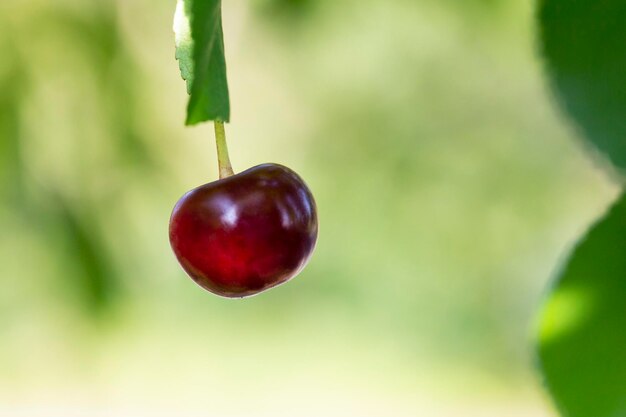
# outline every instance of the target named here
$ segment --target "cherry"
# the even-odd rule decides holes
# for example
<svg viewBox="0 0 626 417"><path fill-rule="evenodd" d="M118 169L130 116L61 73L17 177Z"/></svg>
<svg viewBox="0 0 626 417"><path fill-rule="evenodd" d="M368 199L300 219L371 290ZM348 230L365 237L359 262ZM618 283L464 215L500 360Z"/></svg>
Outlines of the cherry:
<svg viewBox="0 0 626 417"><path fill-rule="evenodd" d="M295 276L304 268L314 249L318 231L316 208L313 196L304 181L292 170L278 164L263 164L234 175L228 161L222 129L222 140L218 137L218 152L222 179L199 187L189 192L179 200L173 211L170 222L169 234L171 246L182 267L194 281L207 290L223 297L236 298L251 296L286 282ZM216 122L216 133L220 132Z"/></svg>

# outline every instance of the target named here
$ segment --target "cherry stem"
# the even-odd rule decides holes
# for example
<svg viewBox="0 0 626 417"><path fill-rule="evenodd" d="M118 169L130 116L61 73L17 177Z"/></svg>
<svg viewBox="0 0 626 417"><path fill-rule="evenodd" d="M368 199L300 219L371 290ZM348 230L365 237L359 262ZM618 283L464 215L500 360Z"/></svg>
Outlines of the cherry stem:
<svg viewBox="0 0 626 417"><path fill-rule="evenodd" d="M215 121L214 123L217 151L219 170L220 180L228 177L234 175L234 171L233 171L229 156L226 140L225 129L223 122Z"/></svg>

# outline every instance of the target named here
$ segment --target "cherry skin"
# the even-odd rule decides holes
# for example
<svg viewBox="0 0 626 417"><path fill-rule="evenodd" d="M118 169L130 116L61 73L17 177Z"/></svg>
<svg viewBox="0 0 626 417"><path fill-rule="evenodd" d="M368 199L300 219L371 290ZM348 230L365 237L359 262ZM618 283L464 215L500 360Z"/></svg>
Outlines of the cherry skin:
<svg viewBox="0 0 626 417"><path fill-rule="evenodd" d="M207 290L223 297L236 298L251 296L286 282L295 276L304 268L314 249L318 232L318 226L315 201L308 187L296 173L286 167L275 164L263 164L235 175L198 187L182 197L174 208L170 222L169 234L171 246L182 267L195 282Z"/></svg>

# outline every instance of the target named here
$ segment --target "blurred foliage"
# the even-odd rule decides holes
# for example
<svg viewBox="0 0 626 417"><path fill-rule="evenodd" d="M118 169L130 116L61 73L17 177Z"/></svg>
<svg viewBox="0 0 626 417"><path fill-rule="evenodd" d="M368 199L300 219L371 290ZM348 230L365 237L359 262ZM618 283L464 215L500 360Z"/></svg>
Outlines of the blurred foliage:
<svg viewBox="0 0 626 417"><path fill-rule="evenodd" d="M33 165L27 163L26 149L32 141L32 125L27 102L36 93L31 89L42 88L37 72L55 70L55 65L65 66L63 53L38 67L35 60L27 61L28 49L21 47L25 44L9 42L3 54L7 68L0 74L2 118L0 122L3 152L3 196L6 201L15 204L14 208L24 220L37 226L42 232L41 236L65 270L60 276L60 284L68 289L67 294L74 294L87 311L97 315L108 308L119 290L115 270L99 235L99 212L82 204L84 190L70 190L55 182L53 177L43 181L40 173L33 172ZM33 49L55 41L76 46L82 64L91 69L88 75L94 77L92 94L98 97L100 107L98 116L108 127L116 160L131 170L139 172L149 170L153 161L138 126L138 118L133 111L137 98L133 86L133 78L137 76L134 62L120 40L121 36L112 3L96 2L89 13L53 8L40 10L31 17L38 31L24 36L35 45ZM84 166L83 154L76 154L69 160L55 161L78 174L83 169L93 170L94 166ZM77 131L78 138L88 146L94 142L87 132ZM10 42L20 36L19 32L6 29ZM6 27L12 28L11 16L7 15ZM77 120L67 120L73 125L78 125ZM90 175L102 175L95 169ZM53 37L46 37L46 33L54 33ZM78 187L91 187L86 183ZM91 205L97 202L85 200ZM106 165L97 168L106 170ZM54 132L49 139L55 138Z"/></svg>
<svg viewBox="0 0 626 417"><path fill-rule="evenodd" d="M26 83L21 76L20 66L17 64L8 69L0 80L0 90L2 94L0 98L0 135L1 139L0 144L0 197L3 204L19 204L22 199L22 179L23 169L20 156L20 128L19 121L21 100L25 95ZM8 59L16 59L16 54L6 54Z"/></svg>
<svg viewBox="0 0 626 417"><path fill-rule="evenodd" d="M305 18L311 13L311 9L315 4L317 0L257 0L255 6L267 17L281 17L293 20L296 18Z"/></svg>
<svg viewBox="0 0 626 417"><path fill-rule="evenodd" d="M57 248L56 256L65 268L65 275L68 282L68 287L77 290L77 299L85 308L87 312L96 315L109 307L116 297L119 289L116 275L107 249L101 240L98 231L88 223L91 219L81 219L80 213L77 213L73 202L68 202L58 197L53 196L46 199L49 205L47 214L51 216L49 227L56 229L51 235L61 237L62 242L58 242L57 238L49 244Z"/></svg>
<svg viewBox="0 0 626 417"><path fill-rule="evenodd" d="M615 194L616 188L584 158L547 98L533 47L532 8L524 2L407 0L335 1L256 3L234 0L224 4L224 26L234 121L228 128L231 157L238 170L263 162L280 162L298 171L312 188L318 202L321 226L319 246L309 267L289 285L237 304L202 293L180 270L167 242L167 222L172 206L186 190L218 177L210 128L183 128L186 94L174 57L171 1L3 0L0 4L0 181L0 281L0 408L58 406L115 409L114 415L172 411L172 415L269 416L369 415L500 416L546 415L533 381L526 332L547 275L566 246Z"/></svg>
<svg viewBox="0 0 626 417"><path fill-rule="evenodd" d="M565 416L580 417L615 417L626 416L626 336L624 325L626 314L626 257L624 253L626 246L626 197L622 196L605 218L597 224L575 250L551 294L542 314L540 336L540 359L548 387Z"/></svg>

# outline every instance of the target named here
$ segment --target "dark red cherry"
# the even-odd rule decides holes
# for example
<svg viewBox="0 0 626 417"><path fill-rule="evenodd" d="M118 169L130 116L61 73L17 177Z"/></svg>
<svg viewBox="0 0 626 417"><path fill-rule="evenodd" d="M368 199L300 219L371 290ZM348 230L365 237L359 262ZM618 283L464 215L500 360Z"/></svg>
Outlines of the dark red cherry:
<svg viewBox="0 0 626 417"><path fill-rule="evenodd" d="M173 210L170 222L170 243L182 267L199 285L212 292L221 296L234 298L250 296L286 282L299 273L307 262L315 246L318 230L316 207L313 197L307 186L297 174L286 167L274 164L265 164L192 190L181 198Z"/></svg>

